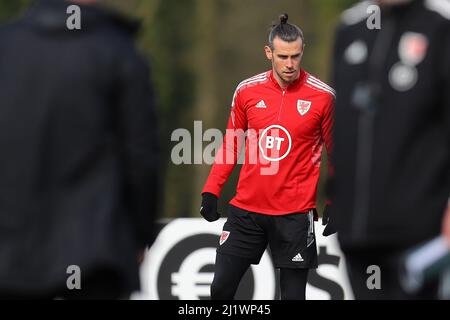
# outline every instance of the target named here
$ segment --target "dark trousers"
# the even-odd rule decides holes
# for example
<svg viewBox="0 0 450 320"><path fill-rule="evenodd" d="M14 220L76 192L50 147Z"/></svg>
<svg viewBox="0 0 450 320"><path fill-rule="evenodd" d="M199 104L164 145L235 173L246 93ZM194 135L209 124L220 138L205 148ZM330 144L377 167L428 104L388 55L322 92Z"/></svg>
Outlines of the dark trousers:
<svg viewBox="0 0 450 320"><path fill-rule="evenodd" d="M240 282L243 276L251 264L251 260L246 258L226 254L218 253L217 252L215 266L215 273L213 282L211 286L211 300L233 300ZM305 294L307 281L308 269L298 269L280 268L280 280L281 300L305 300Z"/></svg>

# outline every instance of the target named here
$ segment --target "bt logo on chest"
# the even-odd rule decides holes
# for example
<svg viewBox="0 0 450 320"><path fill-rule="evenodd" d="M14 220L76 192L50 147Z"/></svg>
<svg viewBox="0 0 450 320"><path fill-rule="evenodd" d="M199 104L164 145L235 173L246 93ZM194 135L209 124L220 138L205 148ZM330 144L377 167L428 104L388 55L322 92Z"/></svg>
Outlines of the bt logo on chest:
<svg viewBox="0 0 450 320"><path fill-rule="evenodd" d="M284 159L289 153L291 149L292 145L292 140L290 135L287 129L280 125L272 125L263 130L260 136L258 144L262 155L266 160L271 161L278 161Z"/></svg>

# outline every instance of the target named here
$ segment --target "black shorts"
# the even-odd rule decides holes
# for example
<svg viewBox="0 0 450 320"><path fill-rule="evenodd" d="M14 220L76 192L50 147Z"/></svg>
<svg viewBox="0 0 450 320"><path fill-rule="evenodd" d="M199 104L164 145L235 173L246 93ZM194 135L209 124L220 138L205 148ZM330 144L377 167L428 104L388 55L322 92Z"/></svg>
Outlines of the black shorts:
<svg viewBox="0 0 450 320"><path fill-rule="evenodd" d="M269 244L275 268L317 268L317 253L314 229L314 215L313 210L303 213L297 213L275 216L256 213L247 211L230 205L229 214L221 235L217 252L246 258L250 259L252 264L258 264L268 244Z"/></svg>

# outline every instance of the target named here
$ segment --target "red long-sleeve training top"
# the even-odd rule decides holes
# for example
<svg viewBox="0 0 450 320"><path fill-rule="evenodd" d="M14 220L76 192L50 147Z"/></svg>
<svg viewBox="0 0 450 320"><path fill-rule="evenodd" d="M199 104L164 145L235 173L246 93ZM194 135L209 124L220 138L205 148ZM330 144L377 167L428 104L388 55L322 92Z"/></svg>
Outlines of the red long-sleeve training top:
<svg viewBox="0 0 450 320"><path fill-rule="evenodd" d="M316 193L318 181L322 148L324 143L329 156L332 146L332 133L334 106L334 90L330 87L302 69L299 78L286 88L281 88L275 79L271 70L243 81L237 87L233 97L231 112L223 144L216 156L213 166L202 192L209 192L219 197L223 186L237 163L243 163L238 160L245 133L245 156L239 178L236 194L230 203L242 209L269 215L280 215L298 212L303 212L316 207Z"/></svg>

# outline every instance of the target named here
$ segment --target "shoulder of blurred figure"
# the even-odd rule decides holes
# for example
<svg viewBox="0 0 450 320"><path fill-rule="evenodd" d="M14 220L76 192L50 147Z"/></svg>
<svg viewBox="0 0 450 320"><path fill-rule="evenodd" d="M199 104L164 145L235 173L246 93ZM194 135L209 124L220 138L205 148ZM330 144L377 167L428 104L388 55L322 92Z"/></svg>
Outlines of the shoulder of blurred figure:
<svg viewBox="0 0 450 320"><path fill-rule="evenodd" d="M365 0L357 3L342 12L340 19L340 23L345 26L351 26L359 23L365 21L369 17L371 10L371 6L377 5L377 2L373 0Z"/></svg>
<svg viewBox="0 0 450 320"><path fill-rule="evenodd" d="M340 17L340 22L336 30L338 34L344 31L345 34L350 33L359 29L363 26L365 28L367 20L376 10L380 10L378 1L372 0L363 0L343 11ZM410 0L410 4L415 4L415 13L419 9L422 16L426 15L426 19L430 19L435 22L442 20L442 23L446 25L450 22L450 0Z"/></svg>
<svg viewBox="0 0 450 320"><path fill-rule="evenodd" d="M354 25L360 23L364 21L373 13L375 8L378 7L378 2L374 0L364 0L355 4L342 12L340 19L341 24L348 26ZM435 13L447 20L450 20L450 0L409 0L412 2L422 2L424 9Z"/></svg>
<svg viewBox="0 0 450 320"><path fill-rule="evenodd" d="M128 17L117 11L98 4L89 5L85 4L72 3L60 0L35 0L20 20L26 24L30 25L35 29L45 32L50 32L67 31L66 23L68 18L68 6L75 5L80 7L82 28L83 31L98 30L98 27L106 27L113 28L117 31L125 33L129 36L133 36L140 29L140 22L136 19Z"/></svg>
<svg viewBox="0 0 450 320"><path fill-rule="evenodd" d="M112 24L113 24L117 27L125 31L131 35L134 35L140 30L141 26L141 21L135 18L132 18L124 15L117 11L116 11L109 9L103 9L104 14L108 17Z"/></svg>

